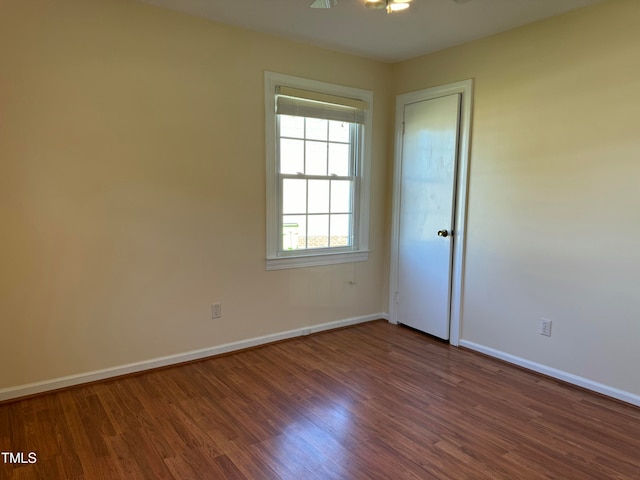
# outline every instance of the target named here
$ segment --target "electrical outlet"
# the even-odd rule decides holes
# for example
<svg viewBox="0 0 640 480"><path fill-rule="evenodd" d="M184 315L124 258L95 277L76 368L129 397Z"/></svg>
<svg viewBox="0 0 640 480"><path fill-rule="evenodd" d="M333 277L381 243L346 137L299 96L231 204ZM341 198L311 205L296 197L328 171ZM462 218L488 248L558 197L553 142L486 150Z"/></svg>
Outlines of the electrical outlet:
<svg viewBox="0 0 640 480"><path fill-rule="evenodd" d="M542 335L550 337L551 335L552 321L541 317L539 327L539 331L540 335Z"/></svg>
<svg viewBox="0 0 640 480"><path fill-rule="evenodd" d="M215 303L211 305L211 318L214 319L218 319L222 317L222 304L220 303Z"/></svg>

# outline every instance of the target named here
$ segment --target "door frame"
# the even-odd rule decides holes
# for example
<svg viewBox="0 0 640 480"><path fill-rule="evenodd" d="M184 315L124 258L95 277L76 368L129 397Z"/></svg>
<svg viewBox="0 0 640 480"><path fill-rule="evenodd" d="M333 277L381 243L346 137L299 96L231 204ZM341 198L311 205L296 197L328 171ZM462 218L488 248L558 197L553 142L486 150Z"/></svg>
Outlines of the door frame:
<svg viewBox="0 0 640 480"><path fill-rule="evenodd" d="M401 177L402 169L403 127L404 109L406 105L454 94L461 94L459 143L457 155L455 205L451 278L450 334L449 343L458 347L461 330L462 304L464 267L464 259L466 239L467 199L469 177L469 169L472 103L473 99L473 80L469 79L457 82L398 95L396 97L394 166L390 266L389 322L397 325L398 278Z"/></svg>

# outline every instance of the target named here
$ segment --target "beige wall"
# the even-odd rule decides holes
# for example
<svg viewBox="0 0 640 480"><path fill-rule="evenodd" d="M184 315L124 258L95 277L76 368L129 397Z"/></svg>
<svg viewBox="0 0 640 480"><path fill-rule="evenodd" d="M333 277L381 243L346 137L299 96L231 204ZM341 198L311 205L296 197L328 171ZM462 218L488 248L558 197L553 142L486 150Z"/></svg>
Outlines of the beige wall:
<svg viewBox="0 0 640 480"><path fill-rule="evenodd" d="M640 335L640 159L638 108L640 101L640 3L635 0L614 0L469 44L395 65L393 95L468 78L475 78L474 105L462 339L639 395ZM553 334L550 339L537 334L540 316L553 320Z"/></svg>
<svg viewBox="0 0 640 480"><path fill-rule="evenodd" d="M116 366L318 324L386 311L384 288L387 251L385 216L390 66L224 26L130 1L110 0L3 0L0 6L0 207L2 222L0 257L0 389ZM263 71L268 70L372 90L376 96L372 175L370 261L353 265L266 272L264 268L265 244L265 175ZM210 320L210 303L223 302L223 320Z"/></svg>

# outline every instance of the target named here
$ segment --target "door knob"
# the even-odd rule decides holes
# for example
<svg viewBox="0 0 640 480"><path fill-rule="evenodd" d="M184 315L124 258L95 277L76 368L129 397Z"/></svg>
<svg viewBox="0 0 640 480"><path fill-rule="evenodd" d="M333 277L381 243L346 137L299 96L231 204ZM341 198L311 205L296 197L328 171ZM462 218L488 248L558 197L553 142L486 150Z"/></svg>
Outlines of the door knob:
<svg viewBox="0 0 640 480"><path fill-rule="evenodd" d="M439 230L437 233L438 236L443 237L448 237L449 235L449 234L448 230L444 229L443 230Z"/></svg>

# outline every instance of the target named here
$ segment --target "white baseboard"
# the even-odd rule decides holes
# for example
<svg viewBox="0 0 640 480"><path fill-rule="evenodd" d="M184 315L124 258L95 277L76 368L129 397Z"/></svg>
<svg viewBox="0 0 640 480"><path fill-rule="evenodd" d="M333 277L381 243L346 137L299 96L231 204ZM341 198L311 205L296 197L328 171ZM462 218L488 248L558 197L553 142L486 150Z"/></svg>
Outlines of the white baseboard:
<svg viewBox="0 0 640 480"><path fill-rule="evenodd" d="M383 313L369 315L345 319L296 329L207 348L114 367L27 384L8 388L0 389L0 401L4 401L68 387L107 379L128 374L205 358L278 341L328 330L380 319L387 319L387 314Z"/></svg>
<svg viewBox="0 0 640 480"><path fill-rule="evenodd" d="M563 381L637 406L640 406L640 396L635 394L606 385L560 370L540 364L488 347L465 340L460 340L460 346L494 357L519 366Z"/></svg>

